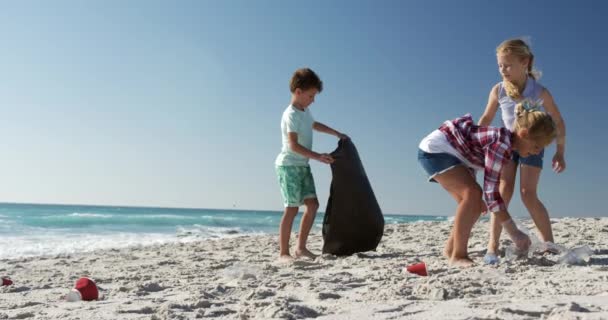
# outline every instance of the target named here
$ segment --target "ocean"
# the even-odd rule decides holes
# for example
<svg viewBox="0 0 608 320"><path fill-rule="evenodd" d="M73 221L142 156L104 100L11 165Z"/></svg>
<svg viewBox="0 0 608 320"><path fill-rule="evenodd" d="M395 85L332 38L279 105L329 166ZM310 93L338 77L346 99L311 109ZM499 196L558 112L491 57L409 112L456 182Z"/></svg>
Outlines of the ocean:
<svg viewBox="0 0 608 320"><path fill-rule="evenodd" d="M78 253L100 249L119 248L175 242L188 242L212 238L231 237L247 234L277 234L282 212L274 211L199 209L106 206L28 204L0 204L0 259L7 259L36 256ZM384 215L386 224L447 220L446 216L394 215ZM312 232L320 232L324 214L318 212ZM301 211L294 223L292 231L298 231Z"/></svg>

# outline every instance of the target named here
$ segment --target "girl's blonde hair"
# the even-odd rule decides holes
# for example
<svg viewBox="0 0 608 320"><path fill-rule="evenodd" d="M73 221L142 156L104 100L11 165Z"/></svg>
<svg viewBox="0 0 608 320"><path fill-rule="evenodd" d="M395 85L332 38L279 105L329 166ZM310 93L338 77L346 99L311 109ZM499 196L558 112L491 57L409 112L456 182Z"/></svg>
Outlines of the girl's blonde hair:
<svg viewBox="0 0 608 320"><path fill-rule="evenodd" d="M532 140L544 146L550 144L556 137L557 133L556 126L552 118L548 113L541 111L538 103L534 103L529 100L524 100L516 105L515 112L516 117L514 122L513 131L516 132L522 129L527 129L529 134L528 139Z"/></svg>
<svg viewBox="0 0 608 320"><path fill-rule="evenodd" d="M542 73L533 67L534 60L534 56L529 47L523 40L519 39L511 39L503 42L496 48L497 55L502 55L511 54L520 59L520 60L527 59L529 60L527 74L529 76L536 80L540 79ZM504 86L508 96L514 99L518 99L522 97L518 87L513 83L509 81L504 81Z"/></svg>

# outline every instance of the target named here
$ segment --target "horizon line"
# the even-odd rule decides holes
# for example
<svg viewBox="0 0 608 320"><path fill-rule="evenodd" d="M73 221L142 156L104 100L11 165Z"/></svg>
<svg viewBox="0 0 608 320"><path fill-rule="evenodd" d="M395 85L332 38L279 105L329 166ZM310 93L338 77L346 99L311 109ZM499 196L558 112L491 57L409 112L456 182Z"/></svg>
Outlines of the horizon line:
<svg viewBox="0 0 608 320"><path fill-rule="evenodd" d="M159 209L195 210L209 210L226 211L230 210L235 211L250 211L273 212L281 213L284 211L278 210L256 209L230 208L214 208L192 207L178 207L146 205L128 205L106 204L93 204L71 203L66 203L22 202L10 202L0 201L0 205L28 205L41 206L45 205L50 206L72 206L95 207L125 208L136 208ZM383 215L412 216L422 216L445 217L450 217L446 215L426 214L411 214L389 213L383 212ZM325 214L325 211L318 211L317 213Z"/></svg>

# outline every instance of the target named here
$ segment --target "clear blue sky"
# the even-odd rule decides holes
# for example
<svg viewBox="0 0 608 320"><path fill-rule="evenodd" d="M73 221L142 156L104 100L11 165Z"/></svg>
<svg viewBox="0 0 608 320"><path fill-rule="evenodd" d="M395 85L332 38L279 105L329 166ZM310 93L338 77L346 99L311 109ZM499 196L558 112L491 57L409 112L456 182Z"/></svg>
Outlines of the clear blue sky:
<svg viewBox="0 0 608 320"><path fill-rule="evenodd" d="M494 49L504 39L521 36L530 37L538 68L544 72L541 82L550 89L567 123L567 170L560 176L547 169L542 172L540 194L552 216L605 216L607 140L606 78L608 70L606 37L608 4L601 1L525 1L519 2L455 1L95 1L19 1L0 5L0 107L1 113L0 202L62 203L229 208L282 210L273 162L280 149L280 117L290 98L287 82L296 67L308 66L317 71L326 86L311 108L316 119L350 135L356 144L381 207L387 213L452 215L455 206L451 197L437 185L428 183L416 159L418 141L443 121L470 112L477 119L483 111L490 88L499 80ZM326 204L331 173L328 166L312 163L322 210ZM335 138L317 133L313 150L328 153L336 147ZM511 212L518 216L527 215L517 195ZM555 149L552 145L545 160L549 162Z"/></svg>

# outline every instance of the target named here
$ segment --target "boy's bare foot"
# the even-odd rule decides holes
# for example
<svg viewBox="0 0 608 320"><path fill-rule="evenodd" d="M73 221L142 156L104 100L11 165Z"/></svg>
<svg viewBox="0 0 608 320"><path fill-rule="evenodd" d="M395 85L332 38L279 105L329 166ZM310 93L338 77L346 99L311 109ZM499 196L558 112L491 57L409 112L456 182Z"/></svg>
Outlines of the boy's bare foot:
<svg viewBox="0 0 608 320"><path fill-rule="evenodd" d="M306 257L314 260L317 256L308 250L309 249L303 248L305 249L296 249L295 252L295 257L297 258Z"/></svg>
<svg viewBox="0 0 608 320"><path fill-rule="evenodd" d="M290 263L294 261L294 258L292 256L288 255L280 255L279 259L278 257L278 262L281 263Z"/></svg>
<svg viewBox="0 0 608 320"><path fill-rule="evenodd" d="M464 268L472 267L474 264L474 262L470 259L467 257L463 258L454 258L450 259L449 264L450 266Z"/></svg>

